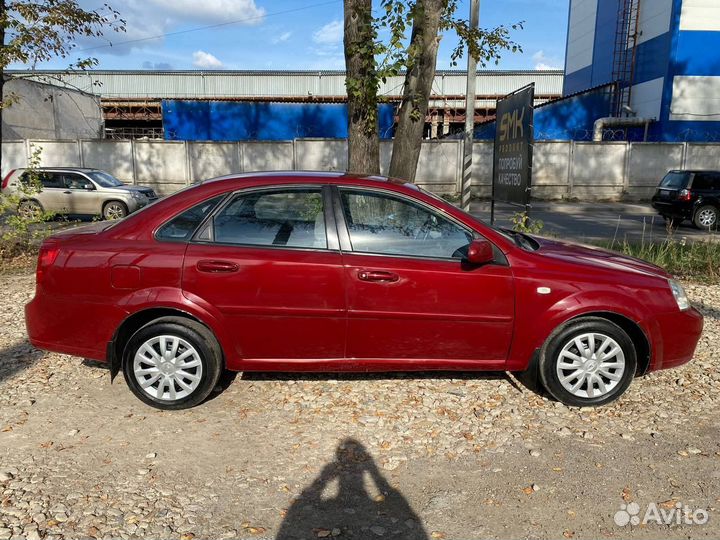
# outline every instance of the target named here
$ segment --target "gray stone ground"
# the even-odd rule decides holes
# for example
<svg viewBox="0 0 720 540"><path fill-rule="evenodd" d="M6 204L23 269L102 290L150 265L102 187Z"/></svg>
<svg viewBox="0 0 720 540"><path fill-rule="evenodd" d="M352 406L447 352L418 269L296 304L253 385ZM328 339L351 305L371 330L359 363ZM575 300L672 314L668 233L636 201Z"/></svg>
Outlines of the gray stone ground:
<svg viewBox="0 0 720 540"><path fill-rule="evenodd" d="M63 355L40 352L27 345L21 307L33 294L32 275L5 276L0 311L0 538L79 538L354 538L708 538L720 536L720 369L720 287L689 286L691 297L706 315L706 328L695 359L688 366L639 378L619 402L599 409L570 409L527 388L527 382L505 374L358 375L354 376L246 374L225 380L225 389L199 408L178 412L159 412L134 399L121 379L112 385L103 365ZM667 513L678 504L710 514L705 525L616 525L613 518L623 504L637 503L641 518L651 502Z"/></svg>

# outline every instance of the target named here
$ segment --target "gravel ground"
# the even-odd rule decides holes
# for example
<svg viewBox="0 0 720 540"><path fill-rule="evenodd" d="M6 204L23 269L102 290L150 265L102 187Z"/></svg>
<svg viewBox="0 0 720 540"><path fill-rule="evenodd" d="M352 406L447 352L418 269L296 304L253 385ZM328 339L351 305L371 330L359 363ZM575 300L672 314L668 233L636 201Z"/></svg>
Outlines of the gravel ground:
<svg viewBox="0 0 720 540"><path fill-rule="evenodd" d="M0 312L0 538L230 538L474 538L478 537L579 538L696 538L720 536L720 371L717 364L720 339L720 287L689 286L689 294L706 315L706 327L695 360L684 367L639 378L617 403L598 409L571 409L545 398L514 377L501 374L364 375L360 376L247 374L224 380L225 388L204 405L188 411L162 412L147 407L131 395L121 379L110 385L108 372L102 364L35 350L27 344L21 308L33 295L32 275L5 276ZM668 514L679 506L708 513L707 524L648 524L618 526L613 518L624 506L643 517L650 502Z"/></svg>

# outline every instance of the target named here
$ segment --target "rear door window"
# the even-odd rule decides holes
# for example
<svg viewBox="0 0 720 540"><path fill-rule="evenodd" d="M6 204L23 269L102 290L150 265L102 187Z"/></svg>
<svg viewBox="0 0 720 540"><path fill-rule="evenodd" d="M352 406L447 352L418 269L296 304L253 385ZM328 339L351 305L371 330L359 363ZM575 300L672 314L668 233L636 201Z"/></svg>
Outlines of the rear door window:
<svg viewBox="0 0 720 540"><path fill-rule="evenodd" d="M691 189L705 191L720 190L720 173L716 172L699 172L695 173Z"/></svg>
<svg viewBox="0 0 720 540"><path fill-rule="evenodd" d="M20 183L25 186L31 187L35 185L44 188L65 188L61 174L57 173L42 171L27 171L22 173L20 179Z"/></svg>
<svg viewBox="0 0 720 540"><path fill-rule="evenodd" d="M658 187L669 189L683 189L686 187L689 173L685 172L680 172L674 171L666 174Z"/></svg>
<svg viewBox="0 0 720 540"><path fill-rule="evenodd" d="M261 191L238 195L213 217L212 230L212 239L219 243L264 246L327 249L327 243L322 192L320 188L304 188L300 189L280 189L268 191Z"/></svg>

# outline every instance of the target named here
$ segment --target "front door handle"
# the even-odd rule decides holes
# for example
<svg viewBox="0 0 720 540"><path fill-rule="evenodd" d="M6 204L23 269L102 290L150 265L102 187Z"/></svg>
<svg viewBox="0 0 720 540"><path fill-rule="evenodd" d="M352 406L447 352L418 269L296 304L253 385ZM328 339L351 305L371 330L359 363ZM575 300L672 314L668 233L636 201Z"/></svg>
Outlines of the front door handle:
<svg viewBox="0 0 720 540"><path fill-rule="evenodd" d="M237 264L228 261L214 260L201 260L196 265L198 271L209 273L230 273L238 271L239 267Z"/></svg>
<svg viewBox="0 0 720 540"><path fill-rule="evenodd" d="M67 190L62 193L64 194L72 194L72 192L68 190Z"/></svg>
<svg viewBox="0 0 720 540"><path fill-rule="evenodd" d="M399 280L399 276L394 273L386 271L366 270L362 270L358 272L358 277L361 281L376 282L396 282Z"/></svg>

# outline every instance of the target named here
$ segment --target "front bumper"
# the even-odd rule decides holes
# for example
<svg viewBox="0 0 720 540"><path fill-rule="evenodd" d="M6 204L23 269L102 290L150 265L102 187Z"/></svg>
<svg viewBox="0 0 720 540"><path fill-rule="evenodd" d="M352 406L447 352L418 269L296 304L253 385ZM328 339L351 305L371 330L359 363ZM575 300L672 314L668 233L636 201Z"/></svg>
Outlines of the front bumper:
<svg viewBox="0 0 720 540"><path fill-rule="evenodd" d="M702 314L693 307L687 310L657 315L649 324L653 337L651 346L652 350L651 360L648 372L676 367L686 363L692 359L702 332L704 322Z"/></svg>

